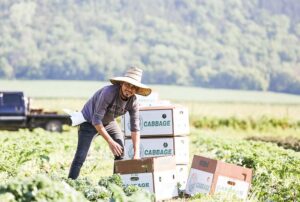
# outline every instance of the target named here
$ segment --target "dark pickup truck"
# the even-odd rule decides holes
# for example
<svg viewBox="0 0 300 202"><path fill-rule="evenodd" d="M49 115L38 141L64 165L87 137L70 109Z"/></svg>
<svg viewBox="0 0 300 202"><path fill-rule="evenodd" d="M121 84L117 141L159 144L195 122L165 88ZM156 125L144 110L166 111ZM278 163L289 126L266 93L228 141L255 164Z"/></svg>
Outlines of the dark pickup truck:
<svg viewBox="0 0 300 202"><path fill-rule="evenodd" d="M61 132L63 124L71 125L71 120L69 115L63 115L56 112L44 112L43 109L30 109L30 104L29 100L25 97L23 92L0 92L0 130L17 130L21 128L27 128L31 130L38 127L43 128L48 131L57 132Z"/></svg>

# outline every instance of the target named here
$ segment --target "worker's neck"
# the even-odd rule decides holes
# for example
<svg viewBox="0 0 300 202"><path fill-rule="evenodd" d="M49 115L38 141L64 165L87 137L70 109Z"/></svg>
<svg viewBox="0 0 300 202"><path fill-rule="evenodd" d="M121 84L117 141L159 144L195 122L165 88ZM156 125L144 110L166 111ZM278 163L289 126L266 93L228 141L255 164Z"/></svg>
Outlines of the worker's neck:
<svg viewBox="0 0 300 202"><path fill-rule="evenodd" d="M120 93L119 91L120 96L123 101L127 101L129 98L124 95L121 89L120 88Z"/></svg>

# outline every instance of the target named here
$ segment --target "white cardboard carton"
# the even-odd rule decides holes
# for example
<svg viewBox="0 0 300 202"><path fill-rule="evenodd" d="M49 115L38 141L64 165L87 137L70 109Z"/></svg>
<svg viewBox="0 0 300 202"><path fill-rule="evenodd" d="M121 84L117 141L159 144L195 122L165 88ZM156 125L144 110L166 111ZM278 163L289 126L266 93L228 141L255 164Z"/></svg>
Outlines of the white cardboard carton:
<svg viewBox="0 0 300 202"><path fill-rule="evenodd" d="M186 185L188 177L188 167L187 163L186 165L177 164L176 167L176 175L177 183L181 184L180 185L179 188L180 190L184 190L186 187Z"/></svg>
<svg viewBox="0 0 300 202"><path fill-rule="evenodd" d="M188 164L189 162L189 137L187 136L179 136L177 137L169 137L157 138L159 137L151 138L141 138L140 141L140 154L141 158L148 157L167 156L171 155L175 155L176 163L177 164ZM124 153L124 159L132 159L134 152L133 147L132 140L127 138L126 140L125 138Z"/></svg>
<svg viewBox="0 0 300 202"><path fill-rule="evenodd" d="M115 172L120 174L124 184L127 185L136 185L146 189L154 194L156 200L161 200L170 199L174 197L178 196L177 182L176 177L176 165L174 156L169 156L165 157L161 157L147 158L136 160L125 160L115 161Z"/></svg>
<svg viewBox="0 0 300 202"><path fill-rule="evenodd" d="M198 193L205 193L210 194L222 192L229 192L233 193L238 197L242 199L246 199L250 187L252 175L252 169L246 168L232 164L227 163L217 160L207 158L200 156L195 155L193 160L188 179L185 191L188 194L192 195Z"/></svg>
<svg viewBox="0 0 300 202"><path fill-rule="evenodd" d="M143 105L143 103L148 103L155 102L159 100L159 93L157 92L151 92L151 94L147 96L142 96L137 94L136 96L139 103Z"/></svg>
<svg viewBox="0 0 300 202"><path fill-rule="evenodd" d="M140 107L140 133L142 137L165 136L181 136L188 135L190 131L189 130L189 121L188 108L181 106L169 105L171 106L159 107L155 106L151 107ZM122 127L120 127L124 130L125 136L129 137L131 136L130 125L130 117L128 112L122 118L123 120L121 121Z"/></svg>
<svg viewBox="0 0 300 202"><path fill-rule="evenodd" d="M161 100L160 101L159 96L157 92L152 92L150 95L146 96L136 95L137 97L138 102L140 107L144 107L157 106L167 106L171 105L171 102L168 100Z"/></svg>

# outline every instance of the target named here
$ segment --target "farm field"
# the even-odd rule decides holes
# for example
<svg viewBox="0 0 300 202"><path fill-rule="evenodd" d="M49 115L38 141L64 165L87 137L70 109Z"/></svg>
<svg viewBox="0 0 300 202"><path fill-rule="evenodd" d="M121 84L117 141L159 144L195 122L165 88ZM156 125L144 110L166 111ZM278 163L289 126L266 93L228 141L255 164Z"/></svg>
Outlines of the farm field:
<svg viewBox="0 0 300 202"><path fill-rule="evenodd" d="M41 129L37 129L32 132L25 130L14 132L0 131L1 152L0 163L0 178L1 182L0 191L7 194L0 194L0 201L4 201L4 199L17 197L21 194L23 198L34 191L38 193L37 199L43 199L43 197L50 201L55 201L54 196L46 194L47 188L53 189L54 195L62 195L62 199L70 198L66 189L55 189L58 185L62 186L66 183L70 184L73 188L79 190L75 193L92 201L99 199L107 200L108 198L93 189L101 180L101 183L112 175L112 168L113 162L111 153L101 137L97 137L93 143L88 157L82 170L80 178L74 182L70 182L66 178L71 161L74 154L77 140L76 133L76 128L66 128L62 134L46 132ZM299 173L300 153L289 149L287 150L272 143L267 143L260 141L250 141L246 140L242 137L227 136L223 130L212 131L206 130L192 129L190 136L190 159L195 154L201 155L224 161L249 167L254 169L254 175L251 190L248 199L252 201L296 201L300 196L300 184ZM211 197L199 195L194 197L195 201L207 201L234 200L233 196L228 196L224 195ZM38 176L43 176L42 182L46 184L46 188L34 188L37 190L30 190L30 187L35 186L34 179ZM100 187L99 189L107 191L107 187ZM21 193L15 194L16 190L22 190ZM173 201L181 201L185 199L180 198ZM193 200L187 198L184 200Z"/></svg>
<svg viewBox="0 0 300 202"><path fill-rule="evenodd" d="M259 98L257 102L237 100L241 96L238 91L230 102L227 94L223 100L208 101L214 97L201 100L201 93L197 98L183 99L182 92L175 87L170 87L177 90L177 98L167 94L160 93L160 97L189 107L191 128L190 139L190 163L194 154L201 155L252 168L254 172L251 189L247 201L297 201L300 197L300 170L299 166L300 160L300 126L299 122L300 104L298 96L277 94L272 96L279 96L277 101L267 102L268 94ZM73 181L66 179L75 150L77 142L77 136L76 127L64 127L64 133L52 133L39 129L33 131L21 130L16 132L0 131L1 154L0 159L0 201L30 201L34 200L59 201L108 201L112 193L118 200L131 201L149 201L153 200L147 193L139 192L135 188L125 189L120 188L120 181L116 176L112 176L113 158L102 137L97 137L93 143L89 154L78 180ZM74 110L80 110L86 99L89 95L74 91L79 89L76 82L72 83L66 82L63 87L73 85L75 89L66 96L66 89L61 89L61 84L55 87L57 89L56 96L51 82L41 83L31 82L8 84L1 80L0 86L5 86L4 90L24 90L26 94L33 98L31 103L35 107L45 108L51 110L60 110L67 108ZM183 196L173 201L238 201L234 196L224 194L213 196L197 195L187 199ZM92 91L88 85L83 88L92 95ZM76 98L76 93L81 95Z"/></svg>

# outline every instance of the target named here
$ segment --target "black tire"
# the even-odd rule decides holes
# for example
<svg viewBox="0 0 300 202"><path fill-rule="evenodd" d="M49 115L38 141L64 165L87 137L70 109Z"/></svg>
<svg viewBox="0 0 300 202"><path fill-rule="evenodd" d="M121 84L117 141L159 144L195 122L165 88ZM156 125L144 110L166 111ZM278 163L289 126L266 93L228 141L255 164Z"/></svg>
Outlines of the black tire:
<svg viewBox="0 0 300 202"><path fill-rule="evenodd" d="M61 122L56 120L52 120L52 121L47 122L45 126L45 130L53 132L62 132L62 124Z"/></svg>

